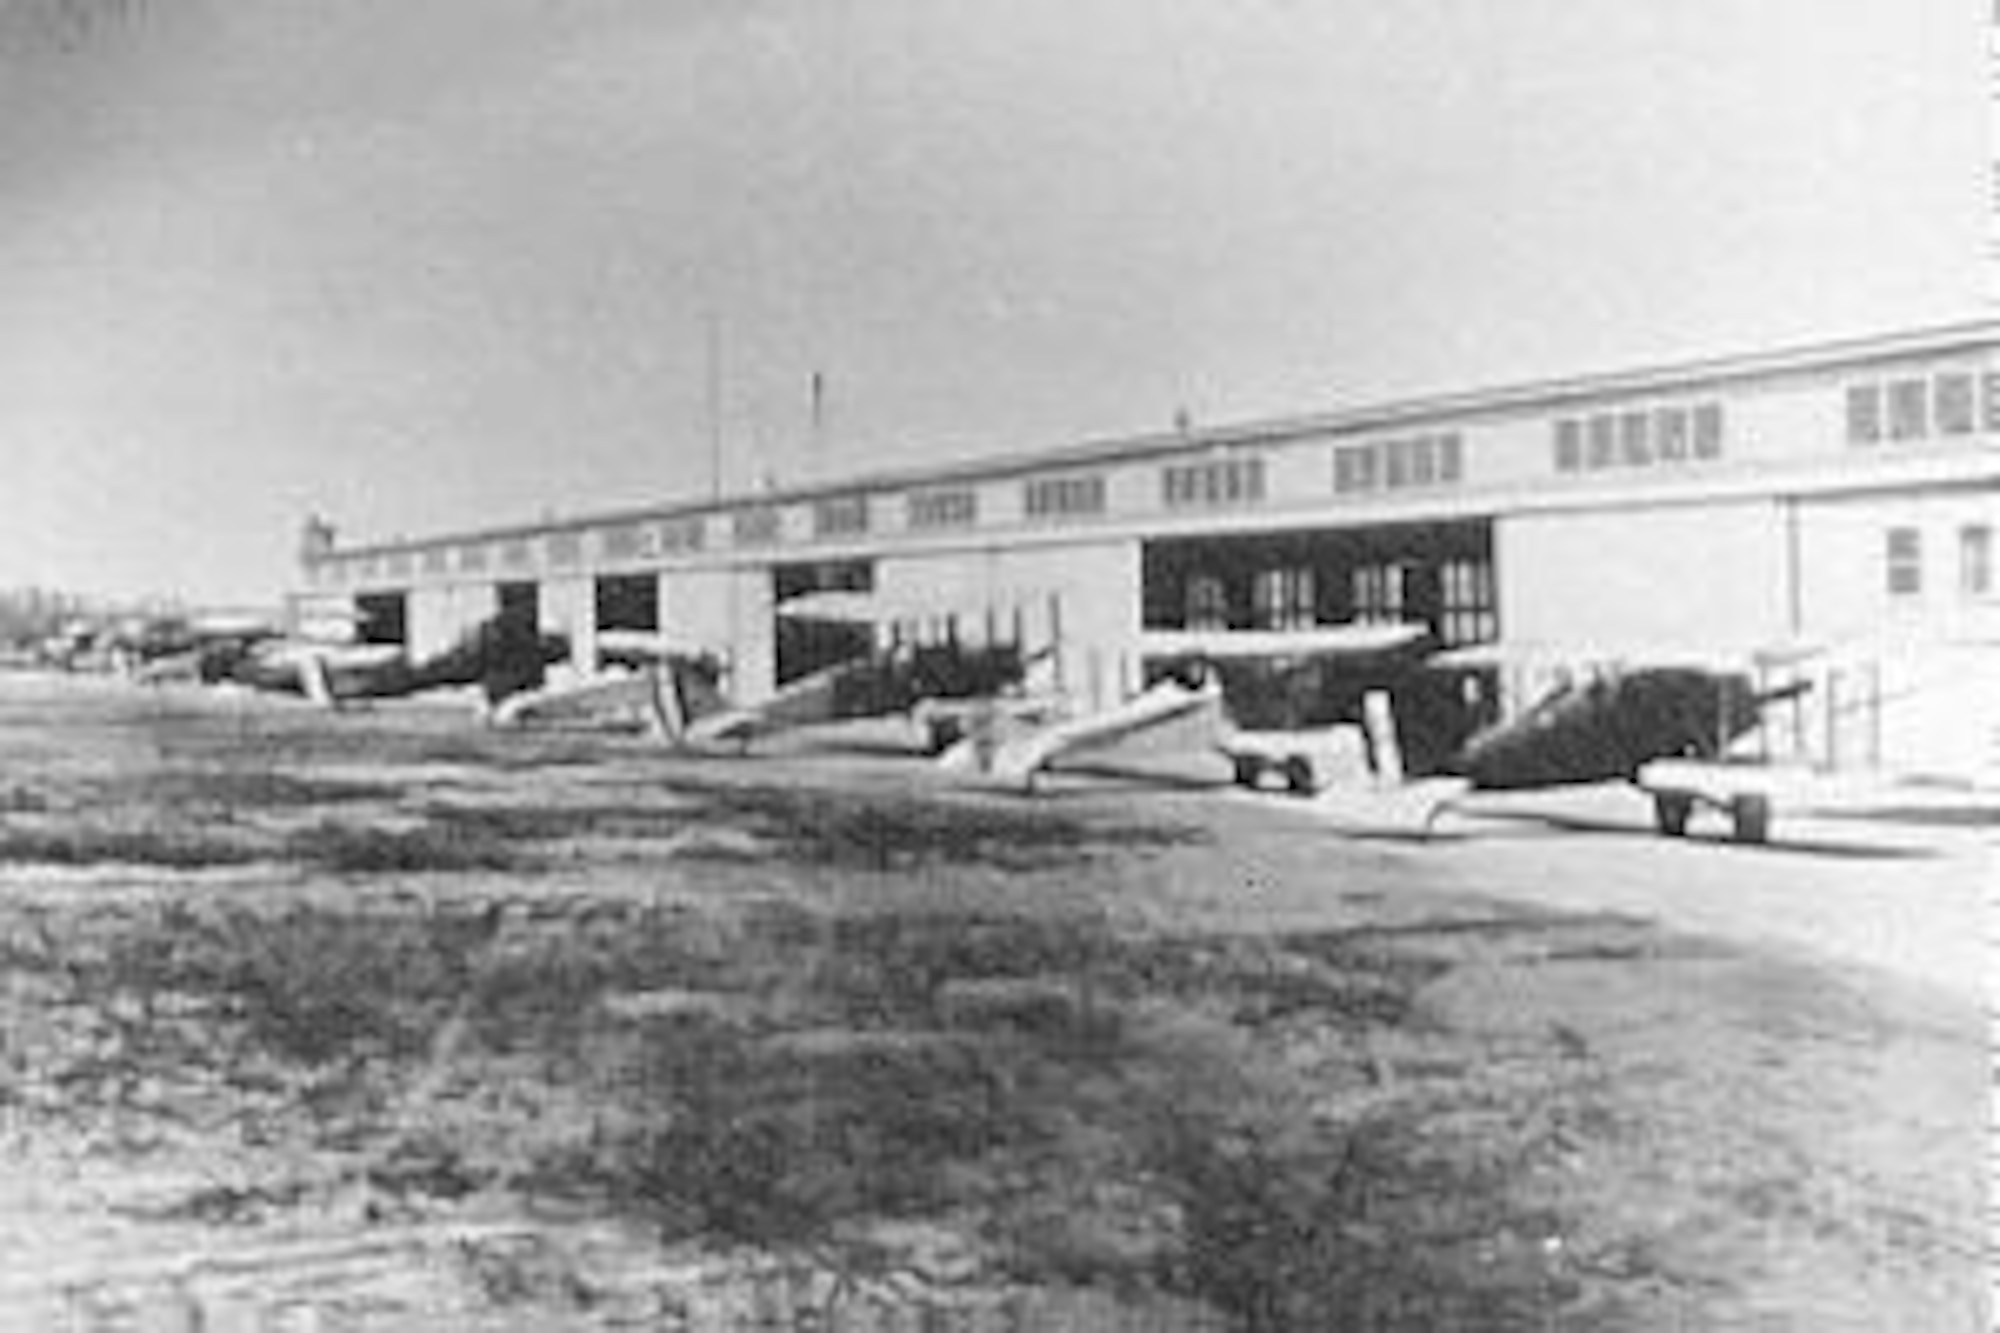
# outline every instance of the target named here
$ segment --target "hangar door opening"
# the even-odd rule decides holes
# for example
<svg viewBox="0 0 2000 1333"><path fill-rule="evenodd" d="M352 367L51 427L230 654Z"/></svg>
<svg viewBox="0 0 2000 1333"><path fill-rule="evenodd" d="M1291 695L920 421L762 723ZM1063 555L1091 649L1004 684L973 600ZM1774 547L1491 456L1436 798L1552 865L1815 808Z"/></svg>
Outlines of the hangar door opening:
<svg viewBox="0 0 2000 1333"><path fill-rule="evenodd" d="M404 646L408 645L408 594L401 591L358 594L355 600L358 622L358 637L365 644Z"/></svg>
<svg viewBox="0 0 2000 1333"><path fill-rule="evenodd" d="M864 560L797 562L775 565L772 572L776 615L775 634L776 682L781 687L809 674L870 655L876 647L874 627L868 623L787 615L786 603L814 592L873 592L875 584L874 561Z"/></svg>
<svg viewBox="0 0 2000 1333"><path fill-rule="evenodd" d="M1231 663L1221 673L1232 714L1251 730L1313 727L1360 721L1363 697L1372 690L1387 690L1393 703L1407 764L1414 773L1434 771L1473 731L1498 716L1497 672L1490 668L1445 670L1425 661L1434 650L1490 642L1500 636L1491 523L1484 519L1284 533L1168 539L1146 543L1142 551L1143 621L1145 629L1283 631L1352 624L1411 624L1427 632L1406 650L1364 657ZM1147 660L1149 679L1179 668L1181 663Z"/></svg>
<svg viewBox="0 0 2000 1333"><path fill-rule="evenodd" d="M535 581L530 581L506 582L495 585L496 613L500 622L510 628L525 628L532 631L540 631L540 609L539 586Z"/></svg>
<svg viewBox="0 0 2000 1333"><path fill-rule="evenodd" d="M660 604L660 581L657 575L648 574L600 576L596 579L594 589L594 623L598 630L634 631L657 633L661 627Z"/></svg>

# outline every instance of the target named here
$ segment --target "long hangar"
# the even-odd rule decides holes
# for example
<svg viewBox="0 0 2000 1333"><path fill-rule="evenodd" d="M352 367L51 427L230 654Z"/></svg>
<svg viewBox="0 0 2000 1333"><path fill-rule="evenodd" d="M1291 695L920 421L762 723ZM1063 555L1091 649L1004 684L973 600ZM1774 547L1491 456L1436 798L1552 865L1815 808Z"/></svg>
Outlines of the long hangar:
<svg viewBox="0 0 2000 1333"><path fill-rule="evenodd" d="M1791 743L1822 762L1995 772L2000 756L2000 595L1995 588L1993 532L2000 519L2000 321L1980 321L1866 339L1210 428L1192 428L696 503L674 503L365 545L341 545L325 525L308 525L297 609L332 599L360 608L369 636L431 650L497 610L573 636L576 663L593 663L600 629L650 629L722 651L738 698L752 703L794 678L867 646L869 629L791 620L779 610L789 598L824 589L871 591L922 612L873 634L1053 644L1049 670L1082 709L1108 706L1139 688L1165 632L1411 620L1428 626L1441 646L1828 644L1812 692L1790 720ZM1494 692L1513 707L1538 688L1534 665L1495 669Z"/></svg>

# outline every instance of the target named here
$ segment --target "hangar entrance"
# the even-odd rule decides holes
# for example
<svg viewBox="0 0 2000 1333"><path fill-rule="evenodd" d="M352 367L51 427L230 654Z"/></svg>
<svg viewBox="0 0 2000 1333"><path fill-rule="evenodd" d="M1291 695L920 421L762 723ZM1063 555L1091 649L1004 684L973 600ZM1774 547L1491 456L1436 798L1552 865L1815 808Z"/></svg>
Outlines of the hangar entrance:
<svg viewBox="0 0 2000 1333"><path fill-rule="evenodd" d="M503 582L495 585L496 617L504 625L540 632L540 609L539 586L535 581Z"/></svg>
<svg viewBox="0 0 2000 1333"><path fill-rule="evenodd" d="M597 632L612 631L639 632L656 635L661 628L660 600L660 579L656 573L599 576L595 579L593 591L593 623ZM606 664L604 652L600 648L596 665L601 670Z"/></svg>
<svg viewBox="0 0 2000 1333"><path fill-rule="evenodd" d="M408 643L408 593L401 591L358 594L355 599L359 640L366 644L406 647Z"/></svg>
<svg viewBox="0 0 2000 1333"><path fill-rule="evenodd" d="M783 614L784 603L810 593L830 591L873 592L876 577L873 560L854 560L782 563L772 567L773 591L777 612L774 626L776 682L781 687L806 675L872 654L876 645L873 625L802 618Z"/></svg>
<svg viewBox="0 0 2000 1333"><path fill-rule="evenodd" d="M600 576L594 582L594 624L598 630L637 631L656 633L661 629L660 602L660 580L656 574L642 574Z"/></svg>
<svg viewBox="0 0 2000 1333"><path fill-rule="evenodd" d="M1424 664L1430 651L1494 641L1500 633L1490 520L1481 520L1297 532L1169 539L1146 542L1142 550L1143 624L1148 630L1301 630L1320 626L1403 623L1422 626L1427 636L1411 649L1366 660L1295 664L1268 662L1231 664L1220 673L1233 715L1249 729L1312 727L1360 721L1363 695L1386 689L1394 705L1406 766L1416 775L1435 771L1473 731L1498 716L1498 678L1493 668L1446 670ZM1149 681L1178 667L1174 662L1148 660Z"/></svg>

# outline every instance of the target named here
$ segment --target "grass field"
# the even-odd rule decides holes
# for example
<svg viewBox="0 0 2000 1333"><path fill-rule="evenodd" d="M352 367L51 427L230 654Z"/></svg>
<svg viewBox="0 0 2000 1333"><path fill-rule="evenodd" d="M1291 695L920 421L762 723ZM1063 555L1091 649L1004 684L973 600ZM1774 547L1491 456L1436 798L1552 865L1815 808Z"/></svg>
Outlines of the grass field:
<svg viewBox="0 0 2000 1333"><path fill-rule="evenodd" d="M89 1239L94 1253L504 1215L575 1227L612 1221L665 1255L781 1256L908 1289L1084 1291L1160 1328L1331 1329L1978 1328L1980 1016L1878 979L1666 931L1636 916L1538 911L1485 898L1476 879L1193 794L1089 792L1047 802L939 788L900 759L686 761L619 739L490 735L415 709L335 718L263 705L78 690L0 700L0 1125L0 1271ZM487 1302L525 1327L599 1327L591 1273L489 1284ZM1616 856L1585 854L1550 873L1616 875Z"/></svg>

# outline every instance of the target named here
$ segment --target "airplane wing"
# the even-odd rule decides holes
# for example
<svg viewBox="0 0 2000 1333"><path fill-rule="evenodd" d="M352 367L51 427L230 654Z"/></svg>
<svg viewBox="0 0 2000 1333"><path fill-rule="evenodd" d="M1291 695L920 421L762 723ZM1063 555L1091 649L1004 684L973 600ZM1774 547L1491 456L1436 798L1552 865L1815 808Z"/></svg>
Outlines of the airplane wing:
<svg viewBox="0 0 2000 1333"><path fill-rule="evenodd" d="M1221 715L1221 693L1217 687L1190 688L1168 680L1120 705L1096 714L1056 722L1003 742L991 757L989 771L998 778L1028 785L1036 774L1061 758L1081 752L1107 748L1127 738L1205 713L1218 722Z"/></svg>
<svg viewBox="0 0 2000 1333"><path fill-rule="evenodd" d="M1547 668L1595 664L1655 668L1680 668L1720 673L1778 669L1800 665L1832 651L1832 645L1817 640L1779 639L1761 642L1687 639L1682 641L1601 639L1569 641L1509 640L1445 650L1429 659L1431 665L1447 669L1473 669L1517 666Z"/></svg>
<svg viewBox="0 0 2000 1333"><path fill-rule="evenodd" d="M1423 625L1398 623L1392 624L1340 625L1301 630L1146 631L1142 643L1147 656L1203 658L1219 662L1336 657L1365 657L1409 648L1424 639L1428 632Z"/></svg>

